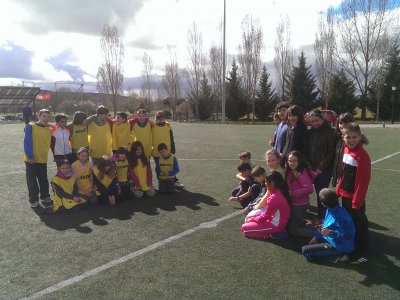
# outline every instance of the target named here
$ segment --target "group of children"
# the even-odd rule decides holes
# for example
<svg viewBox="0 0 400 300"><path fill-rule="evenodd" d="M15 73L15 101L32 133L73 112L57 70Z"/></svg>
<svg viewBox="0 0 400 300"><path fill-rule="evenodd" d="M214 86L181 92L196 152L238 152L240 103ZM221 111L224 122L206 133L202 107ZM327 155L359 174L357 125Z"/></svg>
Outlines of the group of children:
<svg viewBox="0 0 400 300"><path fill-rule="evenodd" d="M268 173L260 166L251 167L249 152L241 152L239 156L241 161L236 177L240 182L240 186L234 189L228 201L239 201L247 215L241 229L243 234L248 237L267 239L272 238L286 238L289 234L296 237L311 238L310 245L304 246L302 252L309 260L334 256L336 261L347 261L351 259L358 263L368 262L368 220L365 213L365 200L371 173L371 161L363 146L368 141L361 133L360 126L354 122L353 116L348 113L340 115L337 121L336 131L328 124L320 110L316 109L306 115L307 125L304 121L304 116L300 107L296 105L290 106L280 102L277 107L276 116L280 118L274 136L270 143L273 149L267 151L265 157L269 171ZM306 221L306 214L310 204L309 195L313 193L314 187L317 195L318 209L318 218ZM331 184L336 190L328 189ZM308 124L311 128L307 129ZM266 190L262 191L263 186Z"/></svg>
<svg viewBox="0 0 400 300"><path fill-rule="evenodd" d="M29 195L29 201L32 208L43 206L46 212L77 211L87 207L89 203L99 203L107 205L114 205L119 201L146 196L151 197L155 195L150 157L152 156L155 162L155 171L159 184L158 193L170 193L184 186L175 178L180 169L175 154L175 145L171 125L167 123L163 112L157 112L155 122L150 121L144 109L139 109L136 117L129 119L125 112L117 112L115 120L109 119L109 110L103 106L99 106L95 115L88 117L84 112L76 112L72 123L68 124L68 116L61 114L55 116L56 125L52 126L49 122L50 112L45 109L39 111L39 121L28 123L25 128L24 146L27 184ZM54 199L50 197L47 173L47 156L51 148L57 167L57 173L51 181Z"/></svg>

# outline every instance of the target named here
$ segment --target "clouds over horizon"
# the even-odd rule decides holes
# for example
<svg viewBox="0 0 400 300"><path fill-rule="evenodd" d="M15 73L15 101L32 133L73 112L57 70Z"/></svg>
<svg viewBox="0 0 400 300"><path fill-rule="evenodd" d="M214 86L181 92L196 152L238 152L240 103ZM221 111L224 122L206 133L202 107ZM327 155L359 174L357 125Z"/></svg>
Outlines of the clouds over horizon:
<svg viewBox="0 0 400 300"><path fill-rule="evenodd" d="M0 78L19 78L29 80L43 80L44 78L41 74L36 72L32 71L32 64L34 53L20 46L13 43L14 42L9 42L9 43L0 47Z"/></svg>

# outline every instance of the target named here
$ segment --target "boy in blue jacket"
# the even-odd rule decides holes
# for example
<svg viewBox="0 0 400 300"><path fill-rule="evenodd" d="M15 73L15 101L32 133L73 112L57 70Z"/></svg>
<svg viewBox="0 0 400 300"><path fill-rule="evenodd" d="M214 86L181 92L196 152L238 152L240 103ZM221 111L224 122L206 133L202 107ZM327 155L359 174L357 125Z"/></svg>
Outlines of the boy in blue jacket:
<svg viewBox="0 0 400 300"><path fill-rule="evenodd" d="M344 262L349 260L348 254L353 252L355 249L354 243L355 227L351 217L345 208L339 205L337 194L332 189L325 188L320 191L319 195L321 202L327 209L321 229L316 231L313 237L308 245L302 247L302 253L308 260L323 259L328 258L333 256L337 258L335 262Z"/></svg>

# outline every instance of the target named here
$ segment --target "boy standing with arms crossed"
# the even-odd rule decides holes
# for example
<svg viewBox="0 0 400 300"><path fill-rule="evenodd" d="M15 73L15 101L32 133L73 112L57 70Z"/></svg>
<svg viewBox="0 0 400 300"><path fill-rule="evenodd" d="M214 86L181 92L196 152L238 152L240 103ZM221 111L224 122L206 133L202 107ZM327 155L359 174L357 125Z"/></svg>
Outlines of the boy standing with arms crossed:
<svg viewBox="0 0 400 300"><path fill-rule="evenodd" d="M39 200L39 192L40 194L40 200L42 201L42 205L51 204L52 202L49 192L49 184L47 174L47 168L48 152L50 148L51 140L51 126L49 123L50 112L46 109L39 110L39 121L35 123L33 121L25 126L24 147L24 159L26 167L26 177L29 196L29 201L32 208L36 208L40 205Z"/></svg>

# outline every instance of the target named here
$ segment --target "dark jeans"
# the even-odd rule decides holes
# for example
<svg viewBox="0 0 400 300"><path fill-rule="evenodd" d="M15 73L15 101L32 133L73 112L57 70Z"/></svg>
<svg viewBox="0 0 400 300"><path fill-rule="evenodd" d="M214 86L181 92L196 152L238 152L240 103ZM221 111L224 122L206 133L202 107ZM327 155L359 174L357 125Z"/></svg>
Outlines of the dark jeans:
<svg viewBox="0 0 400 300"><path fill-rule="evenodd" d="M159 192L162 193L170 193L175 191L174 181L173 177L172 179L167 179L159 180Z"/></svg>
<svg viewBox="0 0 400 300"><path fill-rule="evenodd" d="M323 220L325 216L326 212L326 207L323 206L320 200L319 196L319 192L324 188L330 187L329 186L331 179L331 173L329 172L323 172L316 177L314 183L315 191L317 195L318 213L318 219Z"/></svg>
<svg viewBox="0 0 400 300"><path fill-rule="evenodd" d="M352 208L352 199L342 197L342 206L348 211L352 218L354 223L356 232L355 233L355 248L354 257L363 257L367 258L369 250L369 228L368 221L367 217L365 213L366 207L365 205L359 209Z"/></svg>
<svg viewBox="0 0 400 300"><path fill-rule="evenodd" d="M32 164L25 162L26 166L26 177L27 185L29 196L29 203L33 203L39 200L39 192L40 194L40 200L45 198L50 197L49 190L49 184L47 174L47 163L32 163Z"/></svg>
<svg viewBox="0 0 400 300"><path fill-rule="evenodd" d="M330 258L328 257L337 256L339 253L335 250L336 249L331 247L326 243L321 243L319 244L315 244L307 245L302 247L302 254L309 260L324 260Z"/></svg>

